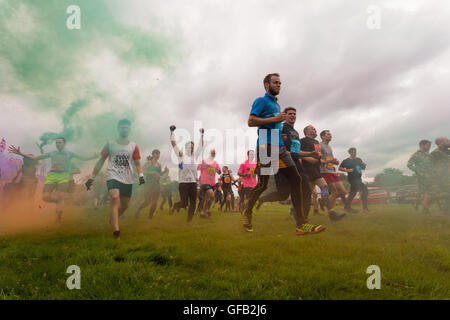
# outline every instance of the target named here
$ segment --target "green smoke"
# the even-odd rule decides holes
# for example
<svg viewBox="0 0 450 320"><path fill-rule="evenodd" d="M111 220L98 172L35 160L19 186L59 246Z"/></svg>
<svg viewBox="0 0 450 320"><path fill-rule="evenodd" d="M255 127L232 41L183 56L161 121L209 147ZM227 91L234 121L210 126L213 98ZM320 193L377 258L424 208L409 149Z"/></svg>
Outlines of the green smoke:
<svg viewBox="0 0 450 320"><path fill-rule="evenodd" d="M45 113L50 112L60 114L62 120L51 127L43 128L39 138L41 147L50 144L59 136L63 136L68 141L83 145L85 149L98 149L101 144L116 135L116 124L120 118L136 119L136 114L143 106L130 107L137 98L130 95L130 103L125 105L109 95L115 89L82 77L87 62L103 50L113 53L124 68L155 67L164 70L172 68L177 61L178 49L175 39L169 39L135 26L125 24L119 19L122 2L110 0L49 0L43 1L33 0L27 1L5 0L0 2L0 61L6 61L13 71L16 82L11 85L6 93L0 87L0 93L19 95L25 95L33 101L32 107ZM78 5L81 10L81 30L69 30L66 26L66 8L71 5ZM133 126L133 137L138 142L142 140L139 128ZM99 113L96 109L99 105L108 107L107 111Z"/></svg>

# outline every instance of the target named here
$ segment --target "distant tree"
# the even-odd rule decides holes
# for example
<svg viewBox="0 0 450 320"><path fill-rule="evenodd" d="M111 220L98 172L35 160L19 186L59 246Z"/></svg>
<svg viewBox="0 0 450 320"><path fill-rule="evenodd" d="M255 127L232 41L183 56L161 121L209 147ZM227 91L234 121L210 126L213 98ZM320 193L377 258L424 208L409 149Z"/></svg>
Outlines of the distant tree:
<svg viewBox="0 0 450 320"><path fill-rule="evenodd" d="M370 186L376 186L388 189L395 189L401 186L413 184L415 183L415 178L411 176L404 175L402 171L396 168L386 168L380 173L375 176L374 181Z"/></svg>

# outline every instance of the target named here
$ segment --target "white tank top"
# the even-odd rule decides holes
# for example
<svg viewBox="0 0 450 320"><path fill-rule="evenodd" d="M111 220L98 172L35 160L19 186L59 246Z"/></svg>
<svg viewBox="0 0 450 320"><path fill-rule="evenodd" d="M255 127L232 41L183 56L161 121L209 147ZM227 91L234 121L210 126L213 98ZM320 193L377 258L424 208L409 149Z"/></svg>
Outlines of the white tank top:
<svg viewBox="0 0 450 320"><path fill-rule="evenodd" d="M102 155L104 158L108 157L108 164L106 173L107 175L107 180L116 180L125 184L133 184L134 178L132 162L136 160L140 159L140 155L139 150L135 142L129 141L128 145L122 145L113 140L114 141L109 141L102 151Z"/></svg>

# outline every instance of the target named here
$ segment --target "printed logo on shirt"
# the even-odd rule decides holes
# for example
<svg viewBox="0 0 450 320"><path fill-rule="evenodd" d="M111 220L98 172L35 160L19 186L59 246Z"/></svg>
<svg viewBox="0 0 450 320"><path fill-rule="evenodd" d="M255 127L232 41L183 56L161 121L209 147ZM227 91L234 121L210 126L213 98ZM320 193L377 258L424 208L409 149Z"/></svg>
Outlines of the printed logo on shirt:
<svg viewBox="0 0 450 320"><path fill-rule="evenodd" d="M299 155L300 151L301 145L299 140L291 140L291 148L290 152L294 153L298 153Z"/></svg>
<svg viewBox="0 0 450 320"><path fill-rule="evenodd" d="M318 152L319 154L320 157L322 155L321 150L321 145L319 144L314 144L314 150Z"/></svg>
<svg viewBox="0 0 450 320"><path fill-rule="evenodd" d="M216 170L215 172L215 167L208 167L207 170L207 174L210 176L215 176Z"/></svg>
<svg viewBox="0 0 450 320"><path fill-rule="evenodd" d="M329 162L328 162L327 166L329 169L333 169L334 167L333 163ZM327 156L326 159L328 161L333 160L333 157L329 156Z"/></svg>
<svg viewBox="0 0 450 320"><path fill-rule="evenodd" d="M114 166L119 167L129 167L129 160L127 155L123 155L118 154L120 155L115 155L113 160Z"/></svg>

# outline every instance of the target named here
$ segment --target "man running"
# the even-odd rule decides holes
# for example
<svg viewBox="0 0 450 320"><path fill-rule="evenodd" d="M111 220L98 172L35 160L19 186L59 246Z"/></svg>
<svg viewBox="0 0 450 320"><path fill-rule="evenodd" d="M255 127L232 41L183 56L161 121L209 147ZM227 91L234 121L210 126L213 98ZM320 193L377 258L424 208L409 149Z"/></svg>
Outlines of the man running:
<svg viewBox="0 0 450 320"><path fill-rule="evenodd" d="M450 215L450 140L445 137L440 137L435 140L435 144L437 145L437 148L431 152L430 157L432 168L432 174L435 185L434 188L436 197L438 201L442 216L443 215Z"/></svg>
<svg viewBox="0 0 450 320"><path fill-rule="evenodd" d="M242 185L239 193L240 199L239 206L241 210L244 207L245 199L248 199L253 189L257 184L257 179L255 171L256 169L256 164L254 161L254 150L247 150L247 160L240 165L238 172L239 177L241 177L241 183Z"/></svg>
<svg viewBox="0 0 450 320"><path fill-rule="evenodd" d="M352 147L348 150L350 157L344 160L338 168L340 171L347 172L348 176L348 180L351 186L349 194L346 201L346 204L348 207L351 203L357 192L359 192L361 199L363 208L363 212L368 213L375 213L368 209L368 190L366 186L362 181L362 170L365 170L366 165L360 158L356 157L357 153L356 148Z"/></svg>
<svg viewBox="0 0 450 320"><path fill-rule="evenodd" d="M175 203L169 212L173 214L174 210L178 210L181 208L186 208L189 204L187 220L187 224L191 223L196 208L197 190L197 179L198 175L197 170L197 160L201 153L203 148L203 141L204 137L202 128L201 133L201 140L197 149L194 153L194 142L191 141L186 143L184 153L178 149L174 135L175 126L170 126L170 141L179 162L178 165L178 174L180 201Z"/></svg>
<svg viewBox="0 0 450 320"><path fill-rule="evenodd" d="M60 225L64 208L64 204L65 196L68 191L69 183L71 176L71 171L72 167L71 163L72 159L79 159L83 161L87 161L95 158L98 156L87 157L83 157L69 151L65 150L66 142L65 137L60 137L55 140L56 147L56 151L46 153L39 156L34 156L30 154L25 154L20 151L20 147L10 146L9 151L11 152L32 160L41 160L51 158L51 169L46 178L43 193L43 201L56 204L57 223Z"/></svg>
<svg viewBox="0 0 450 320"><path fill-rule="evenodd" d="M302 165L300 155L307 156L318 157L318 153L316 151L310 152L301 151L299 134L294 128L296 120L296 109L293 107L288 107L283 110L286 114L286 120L283 124L282 134L282 138L287 150L288 150L302 179L301 189L304 215L306 219L308 218L311 202L311 188L309 184L309 178L305 170ZM257 207L258 208L265 202L285 201L290 196L290 186L289 182L281 172L278 172L275 176L275 180L277 191L261 197ZM290 211L292 217L292 208L291 206Z"/></svg>
<svg viewBox="0 0 450 320"><path fill-rule="evenodd" d="M158 201L161 191L160 179L162 174L168 171L167 166L163 172L160 165L159 160L160 156L160 152L157 148L152 151L152 155L147 158L147 163L143 166L143 170L145 175L146 182L146 186L144 194L144 199L141 204L137 209L134 216L135 219L138 219L140 211L149 205L149 213L148 220L151 221L153 217L156 210Z"/></svg>
<svg viewBox="0 0 450 320"><path fill-rule="evenodd" d="M430 175L431 167L430 156L429 151L431 147L431 141L425 140L421 140L419 143L419 149L412 155L408 161L407 166L410 170L414 172L416 176L419 194L423 207L423 213L428 215L429 211L429 192L431 188L432 182Z"/></svg>
<svg viewBox="0 0 450 320"><path fill-rule="evenodd" d="M334 157L332 148L329 144L332 139L332 133L328 130L324 130L320 133L321 141L321 153L322 153L320 170L321 174L328 186L331 192L330 199L328 207L331 211L333 209L336 203L337 198L340 197L344 206L345 211L349 213L356 213L360 211L351 208L351 204L346 204L346 189L338 175L334 166L339 164L339 161Z"/></svg>
<svg viewBox="0 0 450 320"><path fill-rule="evenodd" d="M210 157L197 166L200 171L200 180L202 199L203 204L202 209L201 217L206 218L211 217L211 212L210 208L214 199L214 189L216 182L216 174L221 174L221 169L218 163L214 160L216 155L215 149L210 150Z"/></svg>
<svg viewBox="0 0 450 320"><path fill-rule="evenodd" d="M225 211L223 212L232 212L232 199L233 194L232 187L233 182L237 180L233 177L233 176L231 171L227 168L229 167L224 165L222 169L223 171L219 178L221 189L222 187L223 193L223 197L222 201L220 205L220 211L222 211L223 205L226 204Z"/></svg>
<svg viewBox="0 0 450 320"><path fill-rule="evenodd" d="M286 118L286 114L282 112L276 96L280 93L281 84L280 75L276 73L269 74L264 78L263 83L266 92L265 96L256 99L253 104L248 121L249 127L258 127L257 153L257 169L258 183L253 189L243 211L245 231L253 232L252 221L252 214L253 208L257 200L267 187L270 176L276 168L285 175L291 188L291 199L295 210L296 226L296 233L300 235L316 233L323 231L324 227L320 225L314 225L306 223L306 217L304 217L301 189L301 177L289 152L287 151L281 136L281 124ZM274 154L278 154L278 159L272 159ZM272 164L272 160L278 162Z"/></svg>
<svg viewBox="0 0 450 320"><path fill-rule="evenodd" d="M324 201L326 207L327 207L329 220L333 222L338 221L344 218L347 214L341 214L329 207L330 198L328 185L324 178L321 175L320 171L321 163L320 159L322 156L321 146L316 139L317 135L316 129L312 125L308 125L303 131L306 136L300 140L301 150L307 152L311 152L316 151L318 155L317 157L310 156L303 154L299 155L302 159L302 163L308 175L312 190L317 186L321 189L321 200Z"/></svg>
<svg viewBox="0 0 450 320"><path fill-rule="evenodd" d="M101 157L96 164L91 177L86 183L87 190L89 190L98 174L102 168L107 158L108 160L107 173L107 187L109 194L109 199L110 222L113 229L113 238L120 240L119 217L123 215L125 211L129 206L132 194L132 187L134 180L134 173L132 165L133 160L139 175L139 186L145 183L142 165L140 161L141 158L139 149L136 143L130 140L129 136L131 128L131 122L127 119L123 119L118 122L117 130L119 135L118 139L107 142L104 147L101 153Z"/></svg>

